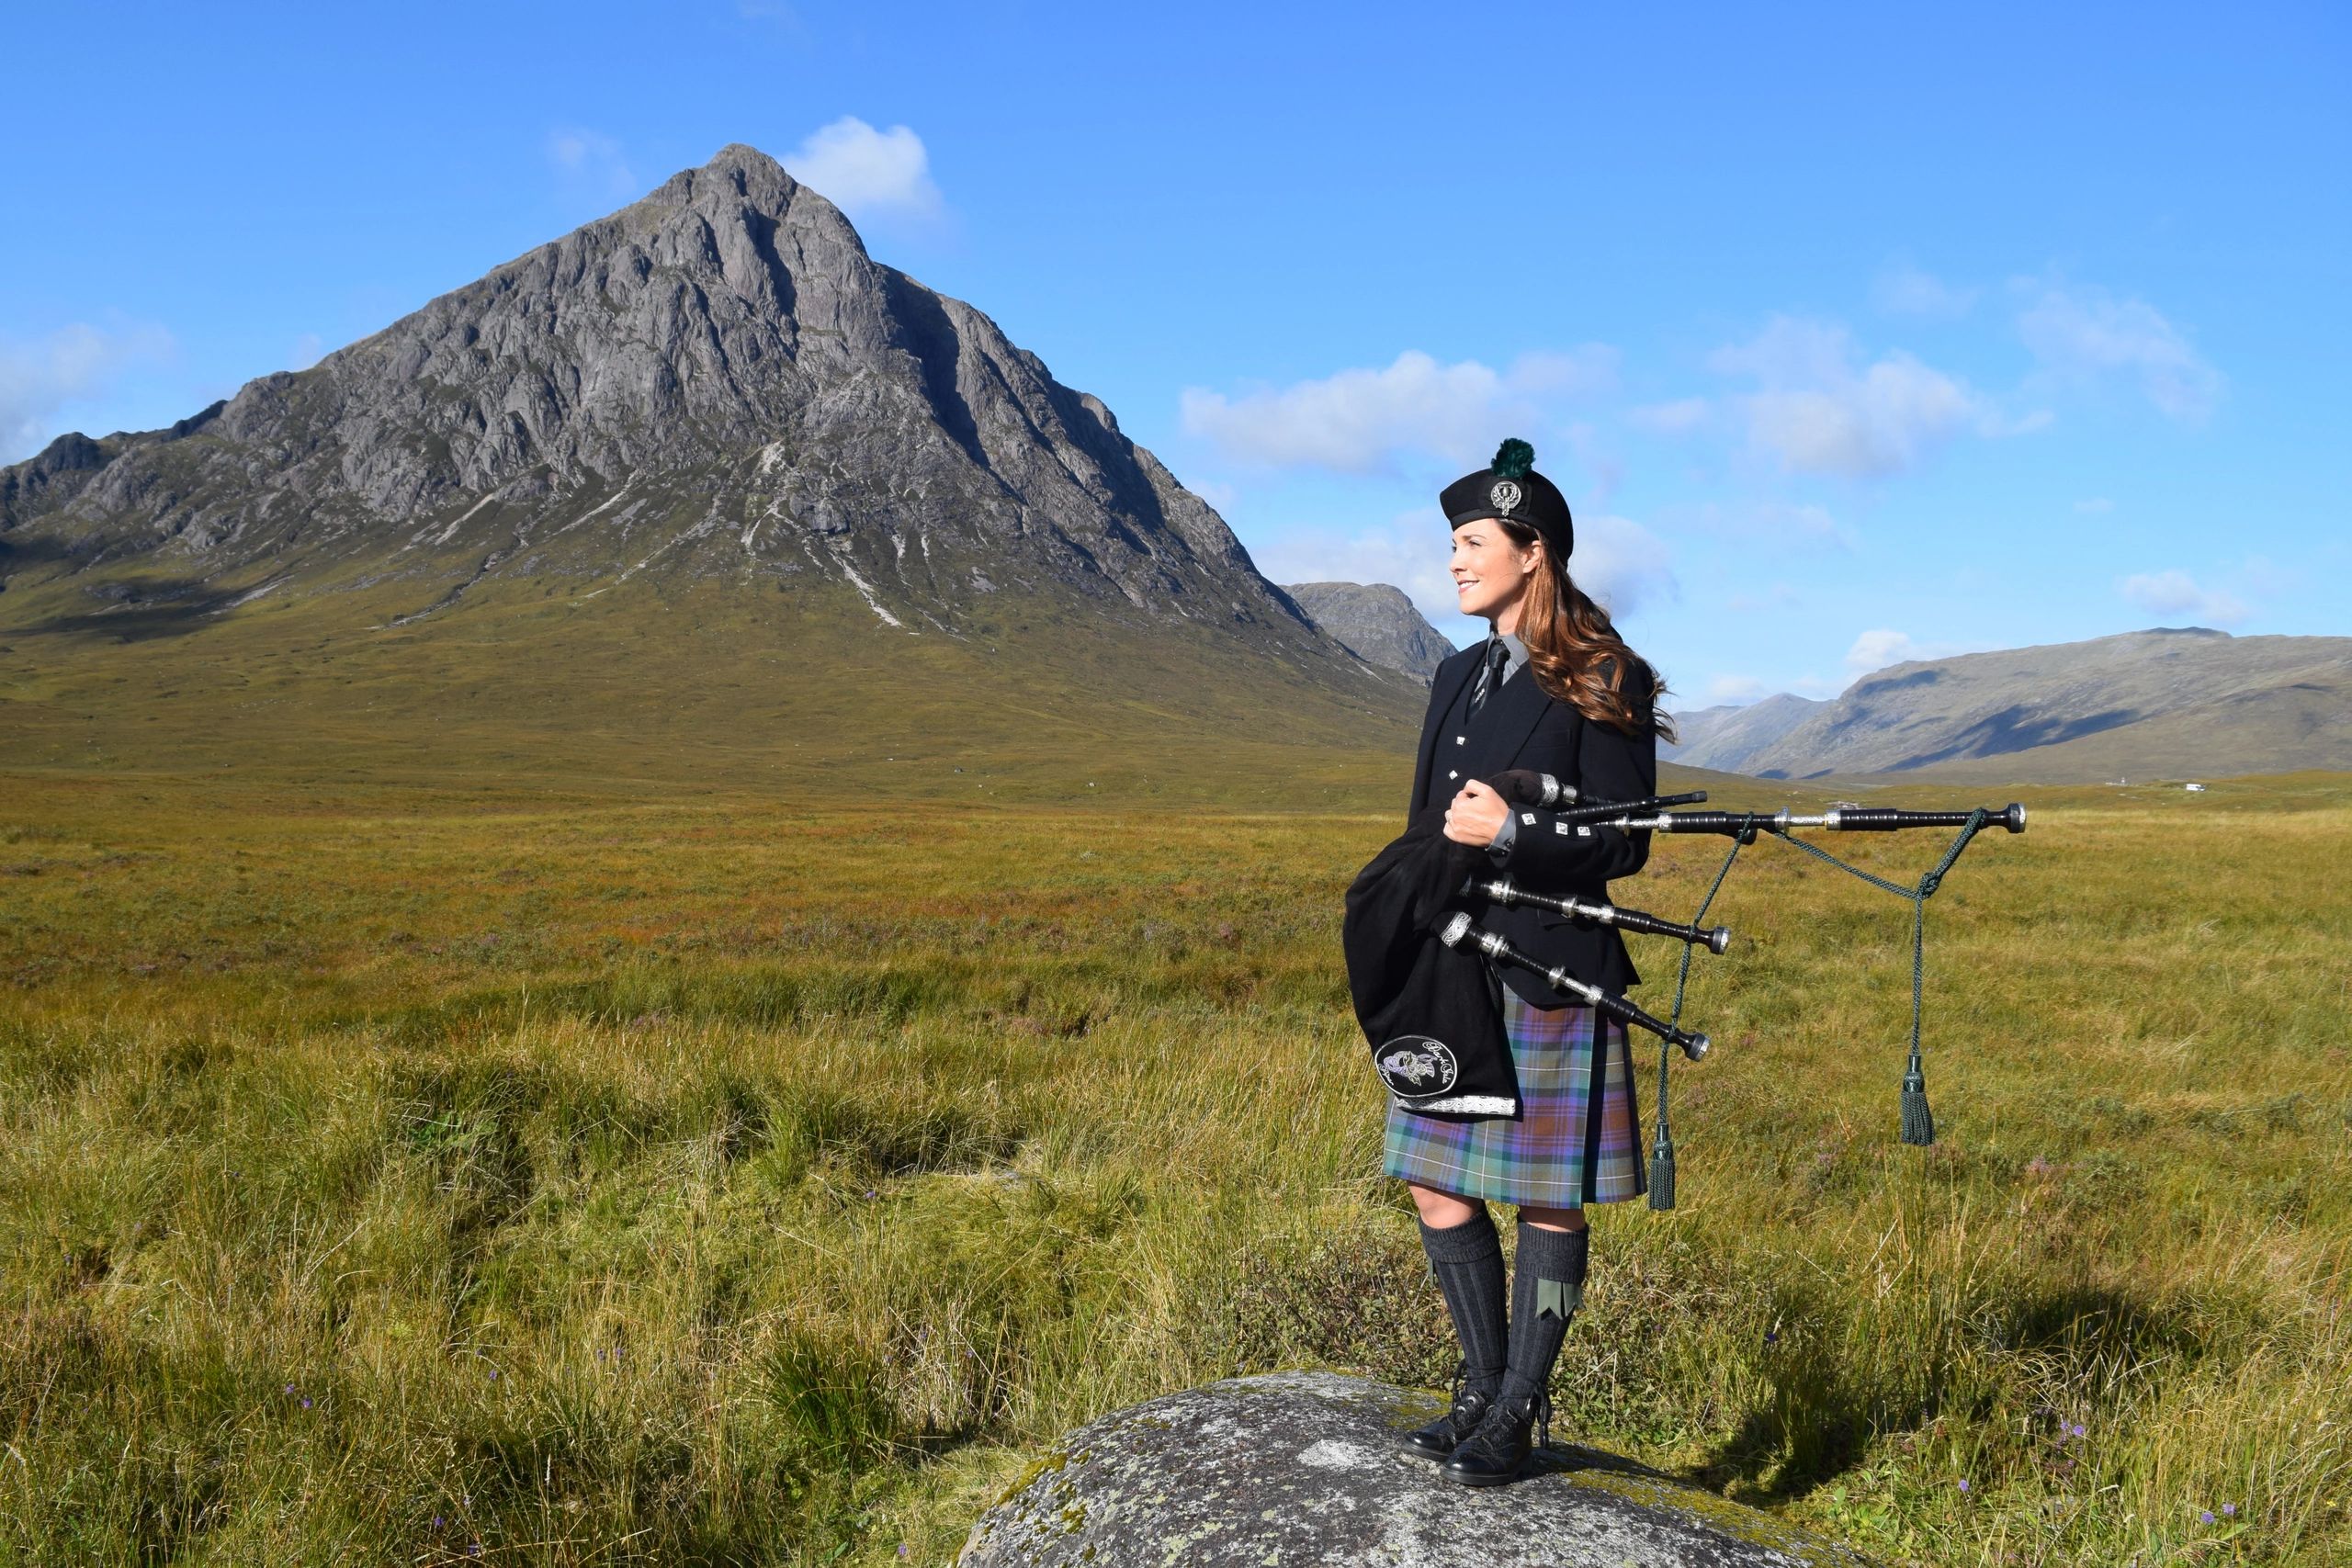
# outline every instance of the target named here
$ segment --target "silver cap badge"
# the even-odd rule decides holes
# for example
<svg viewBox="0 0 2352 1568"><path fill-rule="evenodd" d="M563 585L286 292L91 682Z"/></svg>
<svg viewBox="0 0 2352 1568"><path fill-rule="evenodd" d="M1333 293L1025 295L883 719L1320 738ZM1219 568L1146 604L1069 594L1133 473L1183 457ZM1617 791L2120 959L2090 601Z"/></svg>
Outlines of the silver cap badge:
<svg viewBox="0 0 2352 1568"><path fill-rule="evenodd" d="M1523 498L1520 485L1510 480L1503 480L1495 484L1490 491L1490 502L1501 516L1508 517Z"/></svg>

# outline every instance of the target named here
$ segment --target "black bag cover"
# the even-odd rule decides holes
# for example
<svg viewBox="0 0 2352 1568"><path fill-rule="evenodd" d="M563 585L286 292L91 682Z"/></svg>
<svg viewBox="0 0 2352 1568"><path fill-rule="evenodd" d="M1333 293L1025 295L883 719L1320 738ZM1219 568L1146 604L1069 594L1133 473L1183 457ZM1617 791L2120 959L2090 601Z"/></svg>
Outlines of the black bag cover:
<svg viewBox="0 0 2352 1568"><path fill-rule="evenodd" d="M1443 837L1443 807L1431 807L1362 870L1346 895L1343 943L1355 1011L1371 1048L1373 1065L1398 1107L1418 1114L1459 1122L1521 1115L1519 1087L1502 1025L1499 992L1483 955L1475 950L1447 948L1436 934L1446 912L1462 905L1461 888L1485 861L1483 852Z"/></svg>

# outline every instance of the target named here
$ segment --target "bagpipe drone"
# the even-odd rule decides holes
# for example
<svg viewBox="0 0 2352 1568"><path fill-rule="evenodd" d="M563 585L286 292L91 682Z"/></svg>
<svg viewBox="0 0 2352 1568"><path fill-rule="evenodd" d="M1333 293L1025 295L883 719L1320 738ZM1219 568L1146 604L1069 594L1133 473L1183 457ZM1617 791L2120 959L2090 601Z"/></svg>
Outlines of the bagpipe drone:
<svg viewBox="0 0 2352 1568"><path fill-rule="evenodd" d="M1427 813L1363 869L1349 891L1344 935L1352 998L1379 1075L1402 1108L1422 1114L1464 1121L1519 1114L1517 1085L1499 1021L1499 998L1489 964L1523 967L1621 1023L1659 1038L1658 1096L1648 1184L1652 1209L1674 1208L1675 1158L1668 1111L1668 1065L1675 1048L1695 1063L1712 1048L1708 1035L1680 1027L1693 952L1722 955L1731 945L1728 929L1702 924L1742 850L1769 834L1913 906L1913 984L1909 1054L1900 1094L1901 1141L1917 1146L1934 1143L1934 1122L1926 1097L1921 1038L1925 907L1968 844L1986 827L2021 834L2028 824L2024 806L1926 811L1835 805L1816 814L1668 810L1706 801L1705 792L1592 803L1549 775L1513 770L1490 782L1509 803L1555 810L1560 821L1621 830L1723 835L1733 844L1690 922L1611 905L1531 890L1491 872L1484 850L1443 838L1440 814ZM1501 908L1528 906L1625 931L1669 937L1683 943L1671 1011L1662 1021L1628 1000L1535 959L1479 924L1464 901ZM1877 832L1954 827L1958 834L1932 869L1909 886L1880 877L1794 836L1797 831Z"/></svg>

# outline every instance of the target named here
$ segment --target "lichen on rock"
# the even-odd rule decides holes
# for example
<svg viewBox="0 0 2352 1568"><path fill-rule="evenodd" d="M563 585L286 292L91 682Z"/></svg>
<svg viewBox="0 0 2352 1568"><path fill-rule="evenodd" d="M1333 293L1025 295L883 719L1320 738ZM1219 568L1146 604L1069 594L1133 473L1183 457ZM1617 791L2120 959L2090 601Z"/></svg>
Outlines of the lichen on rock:
<svg viewBox="0 0 2352 1568"><path fill-rule="evenodd" d="M1433 1465L1398 1453L1392 1434L1426 1416L1428 1394L1336 1374L1295 1372L1230 1380L1111 1414L1066 1438L974 1526L959 1561L967 1568L1148 1565L1385 1564L1399 1568L1859 1568L1858 1554L1719 1496L1603 1452L1547 1448L1517 1485L1476 1492L1441 1483Z"/></svg>

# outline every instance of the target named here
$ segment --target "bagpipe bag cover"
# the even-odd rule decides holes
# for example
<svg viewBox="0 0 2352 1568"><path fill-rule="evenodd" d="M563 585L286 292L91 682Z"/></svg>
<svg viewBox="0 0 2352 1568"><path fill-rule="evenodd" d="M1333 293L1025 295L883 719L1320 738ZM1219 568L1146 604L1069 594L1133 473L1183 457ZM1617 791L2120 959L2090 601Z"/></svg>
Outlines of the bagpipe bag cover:
<svg viewBox="0 0 2352 1568"><path fill-rule="evenodd" d="M1371 1049L1373 1066L1399 1107L1413 1112L1455 1122L1519 1117L1520 1091L1502 1022L1499 996L1485 958L1473 950L1447 948L1436 935L1443 914L1457 904L1465 879L1483 863L1483 852L1443 837L1443 808L1430 807L1361 871L1346 894L1343 946L1355 1012Z"/></svg>

